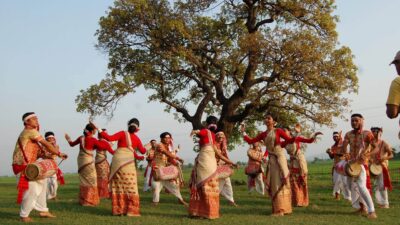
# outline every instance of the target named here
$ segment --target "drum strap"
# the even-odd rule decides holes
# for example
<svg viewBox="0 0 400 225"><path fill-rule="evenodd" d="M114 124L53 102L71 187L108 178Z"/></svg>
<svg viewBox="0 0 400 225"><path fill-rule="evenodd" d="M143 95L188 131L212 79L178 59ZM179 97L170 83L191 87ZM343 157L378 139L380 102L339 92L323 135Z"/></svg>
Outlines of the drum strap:
<svg viewBox="0 0 400 225"><path fill-rule="evenodd" d="M18 144L23 156L25 163L28 163L27 157L26 157L24 149L22 144L20 138L18 138Z"/></svg>

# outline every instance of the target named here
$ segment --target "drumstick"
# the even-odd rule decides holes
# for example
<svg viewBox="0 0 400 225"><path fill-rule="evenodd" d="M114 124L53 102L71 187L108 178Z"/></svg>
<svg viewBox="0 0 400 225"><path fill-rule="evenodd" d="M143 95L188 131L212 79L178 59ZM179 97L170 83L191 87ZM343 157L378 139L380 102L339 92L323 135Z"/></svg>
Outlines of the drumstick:
<svg viewBox="0 0 400 225"><path fill-rule="evenodd" d="M58 164L58 167L64 160L63 158Z"/></svg>

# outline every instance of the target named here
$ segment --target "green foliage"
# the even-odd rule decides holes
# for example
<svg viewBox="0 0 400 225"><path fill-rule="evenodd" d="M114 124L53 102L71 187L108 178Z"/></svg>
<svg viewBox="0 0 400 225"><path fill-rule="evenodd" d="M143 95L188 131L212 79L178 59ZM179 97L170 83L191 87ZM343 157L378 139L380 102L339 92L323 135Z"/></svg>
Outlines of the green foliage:
<svg viewBox="0 0 400 225"><path fill-rule="evenodd" d="M111 114L122 97L141 86L150 91L149 101L157 101L165 104L165 111L174 113L177 119L182 122L190 122L195 129L200 128L202 119L209 113L219 116L218 126L234 142L239 140L237 129L241 122L246 121L251 133L255 133L258 123L266 112L274 112L280 117L278 123L284 125L292 125L296 122L312 122L324 125L332 125L332 118L341 116L348 109L348 99L341 94L357 92L356 68L351 51L348 47L340 45L337 40L336 24L338 19L333 13L335 6L333 0L316 0L292 1L260 0L256 1L244 0L221 1L203 0L174 1L172 5L168 0L123 0L117 1L99 21L100 27L96 34L98 38L97 48L109 55L108 67L110 71L102 81L82 91L76 100L78 112L86 112L92 115Z"/></svg>

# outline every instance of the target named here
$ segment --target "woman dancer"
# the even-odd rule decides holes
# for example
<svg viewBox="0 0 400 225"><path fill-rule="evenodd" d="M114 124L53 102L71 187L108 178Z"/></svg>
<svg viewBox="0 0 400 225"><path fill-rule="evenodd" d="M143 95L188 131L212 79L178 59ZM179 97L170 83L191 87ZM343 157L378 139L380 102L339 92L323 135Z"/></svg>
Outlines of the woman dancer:
<svg viewBox="0 0 400 225"><path fill-rule="evenodd" d="M108 141L118 141L117 148L113 156L111 166L110 181L112 204L112 214L115 215L140 216L140 205L138 188L137 183L137 175L135 165L135 151L139 150L142 154L146 153L146 149L144 148L140 139L136 134L139 130L139 120L135 118L128 121L128 131L120 131L112 135L109 135L105 132L99 130L101 137ZM151 144L147 144L149 148Z"/></svg>
<svg viewBox="0 0 400 225"><path fill-rule="evenodd" d="M107 150L110 154L114 155L114 150L112 150L111 145L111 144L101 137L99 132L98 138L100 142L110 146L110 148L104 149L97 149L95 159L95 165L97 177L97 181L99 197L102 198L109 198L110 196L108 188L109 181L110 167L109 163L107 160ZM106 129L102 129L102 131L106 131Z"/></svg>
<svg viewBox="0 0 400 225"><path fill-rule="evenodd" d="M291 191L289 177L289 172L286 157L284 153L284 150L281 146L281 137L288 142L286 143L293 143L295 139L288 136L283 129L275 128L275 120L271 114L267 114L265 118L264 122L267 127L267 130L259 134L256 138L249 138L245 132L245 126L241 124L241 130L243 133L244 139L249 145L257 142L263 140L269 152L269 157L266 174L266 187L272 200L272 215L277 216L281 216L292 213L291 196Z"/></svg>
<svg viewBox="0 0 400 225"><path fill-rule="evenodd" d="M307 180L308 172L307 163L303 151L301 150L300 143L313 143L316 137L323 133L319 132L315 133L312 138L306 138L299 136L301 129L300 125L297 124L294 128L295 132L294 136L289 129L285 129L286 134L290 137L295 137L295 142L289 145L286 141L281 144L282 147L285 148L290 156L290 163L289 167L290 171L290 179L292 194L292 205L294 206L305 207L309 205L308 189Z"/></svg>
<svg viewBox="0 0 400 225"><path fill-rule="evenodd" d="M91 124L87 124L83 132L84 135L79 137L74 141L72 141L69 135L65 133L65 137L71 147L73 147L79 144L80 148L79 154L77 159L78 161L78 170L80 183L80 187L79 202L82 206L95 206L99 204L99 198L97 186L97 178L93 154L94 149L110 149L112 152L111 146L99 141L92 136L96 133L96 128Z"/></svg>
<svg viewBox="0 0 400 225"><path fill-rule="evenodd" d="M215 155L217 154L220 159L236 167L237 166L221 154L215 146L215 135L214 133L217 129L217 118L213 116L209 116L206 121L207 128L204 128L200 130L193 130L190 135L196 135L200 138L199 142L200 150L195 160L195 164L192 173L190 183L190 190L191 192L189 206L189 215L195 217L201 217L211 219L219 218L219 187L218 180L216 176L217 164Z"/></svg>

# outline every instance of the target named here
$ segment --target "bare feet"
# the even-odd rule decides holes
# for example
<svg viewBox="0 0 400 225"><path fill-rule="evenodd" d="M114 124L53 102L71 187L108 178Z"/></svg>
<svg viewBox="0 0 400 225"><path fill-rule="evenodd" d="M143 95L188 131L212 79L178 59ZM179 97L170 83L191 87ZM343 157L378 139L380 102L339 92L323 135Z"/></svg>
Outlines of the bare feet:
<svg viewBox="0 0 400 225"><path fill-rule="evenodd" d="M29 217L20 217L20 221L22 222L26 222L26 223L34 221Z"/></svg>
<svg viewBox="0 0 400 225"><path fill-rule="evenodd" d="M386 209L390 208L389 205L382 205L378 204L378 208L385 208Z"/></svg>
<svg viewBox="0 0 400 225"><path fill-rule="evenodd" d="M362 206L361 208L353 212L356 214L367 215L368 214L366 210L366 208L365 210Z"/></svg>
<svg viewBox="0 0 400 225"><path fill-rule="evenodd" d="M284 216L284 212L280 211L281 212L274 213L270 216Z"/></svg>
<svg viewBox="0 0 400 225"><path fill-rule="evenodd" d="M340 194L336 192L335 195L335 200L340 200Z"/></svg>
<svg viewBox="0 0 400 225"><path fill-rule="evenodd" d="M156 202L152 202L153 207L154 206L156 206L160 203Z"/></svg>
<svg viewBox="0 0 400 225"><path fill-rule="evenodd" d="M126 214L126 216L131 217L140 217L140 215L136 214L128 214L130 213Z"/></svg>
<svg viewBox="0 0 400 225"><path fill-rule="evenodd" d="M189 206L187 202L186 202L182 199L178 199L179 203L185 206L186 207L188 207Z"/></svg>
<svg viewBox="0 0 400 225"><path fill-rule="evenodd" d="M230 205L235 207L239 207L238 206L235 202L229 202Z"/></svg>
<svg viewBox="0 0 400 225"><path fill-rule="evenodd" d="M40 212L39 215L40 217L45 218L54 218L57 217L49 212Z"/></svg>
<svg viewBox="0 0 400 225"><path fill-rule="evenodd" d="M370 219L376 219L377 217L376 213L374 212L370 212L372 213L368 213L367 218Z"/></svg>

